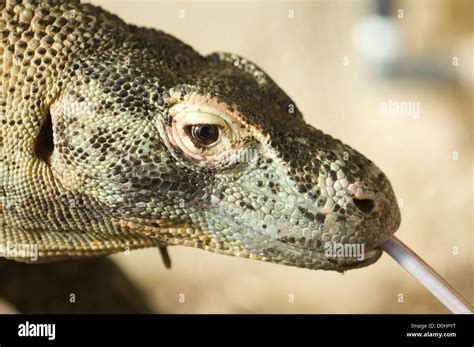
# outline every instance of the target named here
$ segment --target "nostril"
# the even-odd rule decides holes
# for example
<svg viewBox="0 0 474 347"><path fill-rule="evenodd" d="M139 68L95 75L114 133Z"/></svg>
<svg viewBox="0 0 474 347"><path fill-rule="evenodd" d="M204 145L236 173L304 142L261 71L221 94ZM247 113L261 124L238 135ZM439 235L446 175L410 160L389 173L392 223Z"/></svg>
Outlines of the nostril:
<svg viewBox="0 0 474 347"><path fill-rule="evenodd" d="M371 212L373 210L374 206L375 205L373 200L371 199L355 199L354 197L353 201L356 207L361 211L367 214Z"/></svg>

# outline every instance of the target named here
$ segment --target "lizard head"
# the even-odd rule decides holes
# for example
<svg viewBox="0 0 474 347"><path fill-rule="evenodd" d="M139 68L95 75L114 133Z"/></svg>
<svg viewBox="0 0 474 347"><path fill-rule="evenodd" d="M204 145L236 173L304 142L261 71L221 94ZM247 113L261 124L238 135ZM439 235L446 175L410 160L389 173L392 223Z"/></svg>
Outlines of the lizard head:
<svg viewBox="0 0 474 347"><path fill-rule="evenodd" d="M396 231L400 222L400 213L389 181L376 165L352 148L307 124L292 100L256 65L236 55L218 53L203 57L188 46L166 34L152 30L120 25L94 27L94 35L81 35L81 50L65 68L58 80L57 93L50 106L50 124L54 147L45 158L56 185L76 198L81 197L72 207L76 229L83 219L88 221L82 227L90 231L87 237L97 244L116 240L120 246L132 240L132 248L154 245L186 245L224 254L235 255L306 268L342 271L371 264L381 255L380 245Z"/></svg>
<svg viewBox="0 0 474 347"><path fill-rule="evenodd" d="M173 157L175 165L190 169L190 175L173 172L179 178L199 177L197 182L206 182L189 202L199 213L198 223L209 239L198 246L214 251L245 256L300 267L343 271L348 269L366 266L376 261L382 253L380 247L397 229L400 222L400 214L394 194L388 179L374 163L350 147L307 124L292 100L278 87L264 71L251 62L237 55L218 53L206 57L209 65L197 72L184 84L173 87L164 99L165 115L158 123L160 137Z"/></svg>

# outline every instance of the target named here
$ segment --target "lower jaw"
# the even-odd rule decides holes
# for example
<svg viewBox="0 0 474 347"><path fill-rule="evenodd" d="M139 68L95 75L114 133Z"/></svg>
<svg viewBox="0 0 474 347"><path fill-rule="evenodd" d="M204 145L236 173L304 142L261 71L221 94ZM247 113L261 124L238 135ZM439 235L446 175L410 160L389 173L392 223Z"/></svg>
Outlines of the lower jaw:
<svg viewBox="0 0 474 347"><path fill-rule="evenodd" d="M343 271L348 270L365 267L374 263L380 258L383 252L381 248L378 247L366 252L360 257L345 257L335 258L331 261L329 261L331 264L328 269L329 270Z"/></svg>

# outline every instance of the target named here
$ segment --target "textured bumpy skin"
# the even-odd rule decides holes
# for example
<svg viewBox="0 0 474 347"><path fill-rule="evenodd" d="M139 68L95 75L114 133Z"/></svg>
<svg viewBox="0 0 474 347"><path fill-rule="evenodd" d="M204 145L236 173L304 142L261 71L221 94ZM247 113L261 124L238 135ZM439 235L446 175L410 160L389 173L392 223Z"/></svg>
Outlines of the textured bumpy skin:
<svg viewBox="0 0 474 347"><path fill-rule="evenodd" d="M369 160L348 146L306 124L292 100L256 65L237 55L218 53L203 57L187 45L164 32L130 25L100 8L74 1L9 1L0 3L1 114L0 159L0 244L38 244L40 261L101 255L149 246L185 245L225 254L247 257L312 269L343 270L367 265L377 260L381 253L379 245L388 239L400 225L400 215L390 183L382 172ZM201 158L191 155L176 142L172 130L182 105L202 107L197 111L226 115L221 156ZM345 244L364 244L366 253L364 262L348 258L327 258L323 246L329 241ZM202 153L220 149L202 148ZM182 131L178 136L192 136ZM19 261L29 260L12 256Z"/></svg>

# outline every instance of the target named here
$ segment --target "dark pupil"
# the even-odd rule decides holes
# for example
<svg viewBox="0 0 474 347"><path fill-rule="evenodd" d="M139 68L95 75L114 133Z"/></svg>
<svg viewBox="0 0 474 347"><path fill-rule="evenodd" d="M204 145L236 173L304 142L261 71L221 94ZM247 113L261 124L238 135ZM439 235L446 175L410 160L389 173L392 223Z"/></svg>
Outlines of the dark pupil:
<svg viewBox="0 0 474 347"><path fill-rule="evenodd" d="M191 133L194 140L200 144L204 145L208 145L212 144L218 140L219 132L218 126L214 125L193 125L191 129Z"/></svg>

